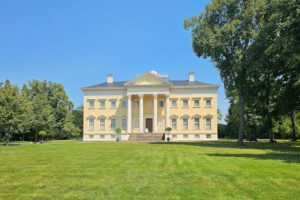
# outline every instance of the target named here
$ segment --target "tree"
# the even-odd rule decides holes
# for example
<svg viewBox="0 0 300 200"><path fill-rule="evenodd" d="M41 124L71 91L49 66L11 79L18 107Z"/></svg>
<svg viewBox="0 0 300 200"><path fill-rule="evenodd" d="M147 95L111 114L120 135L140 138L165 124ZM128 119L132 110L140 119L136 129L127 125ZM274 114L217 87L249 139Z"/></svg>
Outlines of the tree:
<svg viewBox="0 0 300 200"><path fill-rule="evenodd" d="M219 71L224 84L227 96L229 96L233 90L237 91L240 114L240 124L238 138L238 144L241 145L243 144L245 120L244 117L244 88L246 84L247 73L249 68L251 67L247 59L247 50L253 41L257 30L256 30L259 19L263 13L258 14L257 11L261 11L265 4L261 1L250 0L248 1L224 0L218 0L206 5L206 10L197 17L192 17L185 20L184 23L185 29L192 28L193 49L198 57L210 58L212 62L214 62Z"/></svg>
<svg viewBox="0 0 300 200"><path fill-rule="evenodd" d="M222 120L223 116L220 109L217 109L217 116L218 120Z"/></svg>
<svg viewBox="0 0 300 200"><path fill-rule="evenodd" d="M80 135L81 137L83 134L83 105L82 105L78 107L77 108L72 110L73 120L73 122L77 129L78 127Z"/></svg>
<svg viewBox="0 0 300 200"><path fill-rule="evenodd" d="M41 136L41 140L42 142L40 143L43 143L43 139L46 135L46 132L44 131L40 131L39 134L40 138Z"/></svg>
<svg viewBox="0 0 300 200"><path fill-rule="evenodd" d="M18 87L14 85L11 85L9 80L6 81L4 86L0 85L0 136L4 141L8 145L9 140L15 135L27 131L28 125L28 121L30 118L31 113L30 112L30 104L25 98L20 95L20 91Z"/></svg>

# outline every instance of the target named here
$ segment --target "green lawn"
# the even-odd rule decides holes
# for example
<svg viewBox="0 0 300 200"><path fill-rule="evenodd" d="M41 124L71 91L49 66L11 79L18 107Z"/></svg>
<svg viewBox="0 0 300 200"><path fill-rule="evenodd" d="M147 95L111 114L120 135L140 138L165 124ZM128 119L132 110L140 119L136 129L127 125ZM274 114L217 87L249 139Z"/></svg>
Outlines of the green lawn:
<svg viewBox="0 0 300 200"><path fill-rule="evenodd" d="M30 144L20 144L8 146L0 145L0 199L146 199L240 199L300 199L300 143L269 144L265 143L248 143L243 147L238 147L233 141L170 143L159 143L101 142L89 143L74 141L53 141L42 145Z"/></svg>

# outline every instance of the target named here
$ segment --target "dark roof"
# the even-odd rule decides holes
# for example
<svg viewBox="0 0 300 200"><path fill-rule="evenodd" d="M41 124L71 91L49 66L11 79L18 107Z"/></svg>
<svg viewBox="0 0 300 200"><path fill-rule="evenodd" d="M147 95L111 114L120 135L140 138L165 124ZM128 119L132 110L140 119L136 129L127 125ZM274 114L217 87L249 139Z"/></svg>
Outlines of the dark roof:
<svg viewBox="0 0 300 200"><path fill-rule="evenodd" d="M205 83L198 81L190 82L187 80L173 80L169 81L174 85L172 86L197 86L212 85L210 84ZM124 84L128 81L121 81L117 82L114 82L110 84L109 84L106 82L101 83L96 85L86 87L84 88L89 88L106 87L124 87Z"/></svg>

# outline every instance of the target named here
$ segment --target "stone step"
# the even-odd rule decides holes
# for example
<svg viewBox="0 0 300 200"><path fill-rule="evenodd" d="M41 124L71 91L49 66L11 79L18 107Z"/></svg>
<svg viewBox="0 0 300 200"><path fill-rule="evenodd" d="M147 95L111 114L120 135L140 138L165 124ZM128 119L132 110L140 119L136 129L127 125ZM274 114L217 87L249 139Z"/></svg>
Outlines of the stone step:
<svg viewBox="0 0 300 200"><path fill-rule="evenodd" d="M130 141L147 141L151 142L149 141L157 142L162 141L161 139L163 135L164 134L158 133L134 133L130 135L129 140Z"/></svg>

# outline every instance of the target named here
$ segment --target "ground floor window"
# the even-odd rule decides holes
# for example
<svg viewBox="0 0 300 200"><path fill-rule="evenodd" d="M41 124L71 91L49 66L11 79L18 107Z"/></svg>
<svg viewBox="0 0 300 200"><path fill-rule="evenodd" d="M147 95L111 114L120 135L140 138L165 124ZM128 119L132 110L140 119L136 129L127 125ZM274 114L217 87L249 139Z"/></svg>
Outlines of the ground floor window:
<svg viewBox="0 0 300 200"><path fill-rule="evenodd" d="M171 126L172 130L177 130L177 120L178 119L174 118L172 120L172 128Z"/></svg>
<svg viewBox="0 0 300 200"><path fill-rule="evenodd" d="M200 122L199 118L194 118L194 128L195 130L199 130L200 128Z"/></svg>
<svg viewBox="0 0 300 200"><path fill-rule="evenodd" d="M100 130L105 130L105 119L100 119Z"/></svg>
<svg viewBox="0 0 300 200"><path fill-rule="evenodd" d="M175 133L173 136L172 134L172 138L177 139L177 135Z"/></svg>
<svg viewBox="0 0 300 200"><path fill-rule="evenodd" d="M138 129L139 127L139 119L135 119L134 124L135 129Z"/></svg>
<svg viewBox="0 0 300 200"><path fill-rule="evenodd" d="M183 137L184 139L188 139L188 134L184 134Z"/></svg>
<svg viewBox="0 0 300 200"><path fill-rule="evenodd" d="M116 128L116 119L111 119L111 130L115 130Z"/></svg>
<svg viewBox="0 0 300 200"><path fill-rule="evenodd" d="M105 135L100 135L100 139L104 139L105 137Z"/></svg>
<svg viewBox="0 0 300 200"><path fill-rule="evenodd" d="M200 137L200 135L199 134L195 134L195 139L199 139Z"/></svg>
<svg viewBox="0 0 300 200"><path fill-rule="evenodd" d="M115 133L114 135L113 133L111 136L111 139L115 139L116 137Z"/></svg>
<svg viewBox="0 0 300 200"><path fill-rule="evenodd" d="M210 130L211 128L211 118L206 118L206 122L205 129Z"/></svg>
<svg viewBox="0 0 300 200"><path fill-rule="evenodd" d="M89 139L94 139L94 135L89 135Z"/></svg>
<svg viewBox="0 0 300 200"><path fill-rule="evenodd" d="M94 129L94 119L90 119L92 118L88 119L88 129L89 131L93 131Z"/></svg>
<svg viewBox="0 0 300 200"><path fill-rule="evenodd" d="M183 121L182 129L184 130L188 130L188 118L183 118L183 119L182 123Z"/></svg>
<svg viewBox="0 0 300 200"><path fill-rule="evenodd" d="M208 139L212 138L211 137L211 134L207 134L206 137Z"/></svg>
<svg viewBox="0 0 300 200"><path fill-rule="evenodd" d="M122 127L121 125L122 130L126 130L127 128L127 120L126 119L122 119L122 125L121 123Z"/></svg>

